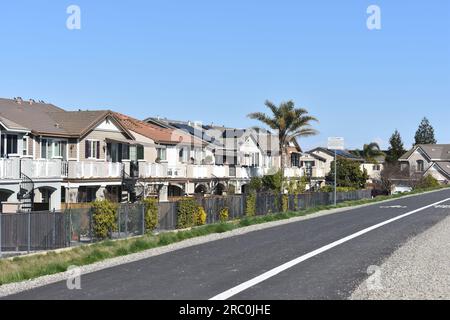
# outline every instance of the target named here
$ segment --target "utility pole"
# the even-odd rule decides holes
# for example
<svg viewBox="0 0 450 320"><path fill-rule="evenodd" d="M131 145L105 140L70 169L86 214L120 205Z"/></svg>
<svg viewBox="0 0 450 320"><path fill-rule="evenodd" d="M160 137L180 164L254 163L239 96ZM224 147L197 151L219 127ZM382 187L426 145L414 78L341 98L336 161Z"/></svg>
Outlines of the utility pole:
<svg viewBox="0 0 450 320"><path fill-rule="evenodd" d="M337 151L335 148L334 153L334 158L335 156L334 165L335 176L334 183L334 206L337 206Z"/></svg>

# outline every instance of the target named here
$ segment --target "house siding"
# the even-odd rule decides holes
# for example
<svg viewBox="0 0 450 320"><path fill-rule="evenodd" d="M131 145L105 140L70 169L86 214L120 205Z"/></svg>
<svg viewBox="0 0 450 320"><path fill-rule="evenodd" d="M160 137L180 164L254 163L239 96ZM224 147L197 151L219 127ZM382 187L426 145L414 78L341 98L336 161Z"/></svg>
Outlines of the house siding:
<svg viewBox="0 0 450 320"><path fill-rule="evenodd" d="M41 157L41 152L40 137L36 136L33 138L34 144L34 158L36 159L40 159Z"/></svg>
<svg viewBox="0 0 450 320"><path fill-rule="evenodd" d="M34 156L34 137L30 136L28 138L28 155L32 156L33 154Z"/></svg>

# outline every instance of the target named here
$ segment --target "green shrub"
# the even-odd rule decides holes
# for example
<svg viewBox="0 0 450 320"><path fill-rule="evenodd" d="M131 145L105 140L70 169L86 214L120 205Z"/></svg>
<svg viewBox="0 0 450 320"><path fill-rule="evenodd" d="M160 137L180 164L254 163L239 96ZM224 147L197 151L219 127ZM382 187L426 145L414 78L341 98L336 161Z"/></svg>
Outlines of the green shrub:
<svg viewBox="0 0 450 320"><path fill-rule="evenodd" d="M283 176L281 170L276 173L272 175L267 175L262 178L262 184L264 189L267 190L278 192L282 192L283 186Z"/></svg>
<svg viewBox="0 0 450 320"><path fill-rule="evenodd" d="M195 225L198 226L202 226L206 224L207 216L207 215L203 207L199 206L198 207L198 208L195 219Z"/></svg>
<svg viewBox="0 0 450 320"><path fill-rule="evenodd" d="M282 197L282 212L287 212L289 209L289 196L286 194L284 194L280 197Z"/></svg>
<svg viewBox="0 0 450 320"><path fill-rule="evenodd" d="M148 198L143 201L143 203L145 206L145 227L147 232L151 232L152 231L157 227L158 223L158 200L154 198Z"/></svg>
<svg viewBox="0 0 450 320"><path fill-rule="evenodd" d="M256 193L252 192L247 196L246 203L245 215L248 217L251 217L256 215L256 205L257 197Z"/></svg>
<svg viewBox="0 0 450 320"><path fill-rule="evenodd" d="M110 236L112 232L117 230L117 205L107 200L101 201L96 201L92 203L92 208L93 212L92 216L93 220L93 228L94 234L97 239L106 239Z"/></svg>
<svg viewBox="0 0 450 320"><path fill-rule="evenodd" d="M198 208L199 206L194 198L185 198L178 201L178 205L177 228L182 229L193 227L195 223L195 218L198 212Z"/></svg>
<svg viewBox="0 0 450 320"><path fill-rule="evenodd" d="M337 187L336 190L338 192L347 192L356 191L357 189L358 188L348 187ZM319 190L322 192L326 192L331 193L329 192L334 192L334 186L328 185L326 185Z"/></svg>
<svg viewBox="0 0 450 320"><path fill-rule="evenodd" d="M219 218L220 222L224 222L228 221L229 217L229 209L227 208L223 208L219 213Z"/></svg>
<svg viewBox="0 0 450 320"><path fill-rule="evenodd" d="M427 175L427 176L422 178L418 183L415 188L416 189L422 189L435 188L440 186L440 184L438 180L432 176L431 175Z"/></svg>
<svg viewBox="0 0 450 320"><path fill-rule="evenodd" d="M252 177L250 182L249 184L249 188L250 192L259 192L262 190L263 186L262 178L258 177Z"/></svg>

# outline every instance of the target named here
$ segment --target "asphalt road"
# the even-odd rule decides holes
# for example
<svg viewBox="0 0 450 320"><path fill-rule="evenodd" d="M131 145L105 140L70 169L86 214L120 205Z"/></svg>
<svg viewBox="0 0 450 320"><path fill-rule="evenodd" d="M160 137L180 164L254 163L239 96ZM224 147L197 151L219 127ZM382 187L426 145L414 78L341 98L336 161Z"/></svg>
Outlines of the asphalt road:
<svg viewBox="0 0 450 320"><path fill-rule="evenodd" d="M84 275L81 279L82 290L68 290L65 281L11 296L6 299L72 299L186 299L203 300L210 299L286 263L365 229L446 199L450 199L450 189L356 209L289 224L183 249L147 259ZM229 298L233 300L248 299L348 299L358 285L368 277L367 268L373 265L379 265L408 239L421 233L449 215L449 209L442 206L431 206L333 247L247 288ZM450 200L441 204L450 206Z"/></svg>

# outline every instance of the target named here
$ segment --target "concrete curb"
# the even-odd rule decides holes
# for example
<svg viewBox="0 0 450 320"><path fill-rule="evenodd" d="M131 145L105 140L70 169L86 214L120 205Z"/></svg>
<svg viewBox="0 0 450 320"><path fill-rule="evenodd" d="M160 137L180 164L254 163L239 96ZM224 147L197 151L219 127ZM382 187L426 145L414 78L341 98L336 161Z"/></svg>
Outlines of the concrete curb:
<svg viewBox="0 0 450 320"><path fill-rule="evenodd" d="M89 265L79 267L78 270L81 275L87 274L113 267L146 259L185 248L246 234L252 232L263 230L288 224L334 214L340 213L370 206L377 205L402 199L420 196L426 194L440 192L447 189L442 189L391 199L355 206L321 211L306 216L296 217L289 219L271 222L240 228L227 232L219 234L212 234L200 237L189 239L162 247L152 249L122 257L118 257L106 260ZM71 272L64 272L56 274L45 276L30 280L16 283L8 284L0 286L0 298L63 281L67 281L73 273ZM46 253L38 253L42 255Z"/></svg>

